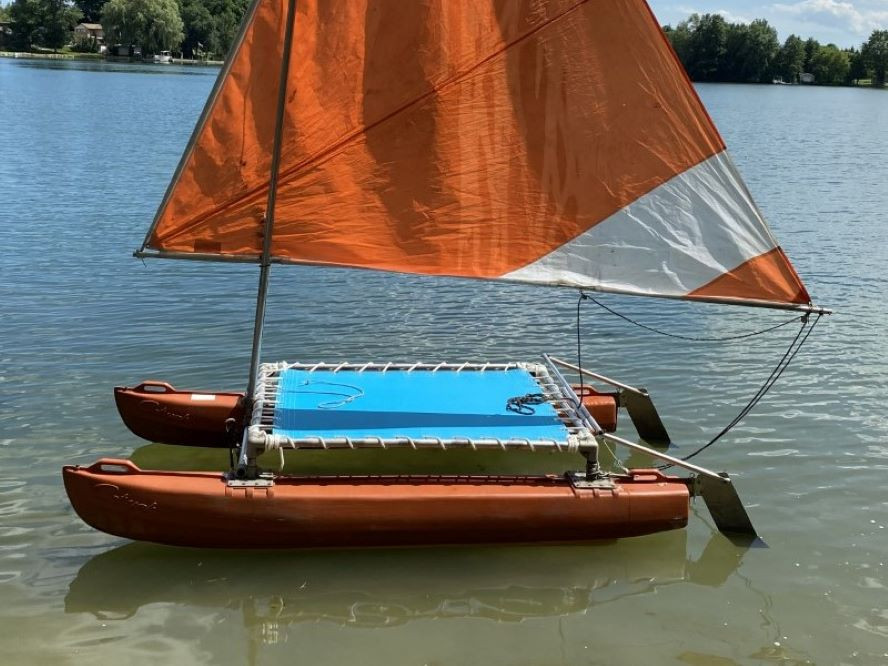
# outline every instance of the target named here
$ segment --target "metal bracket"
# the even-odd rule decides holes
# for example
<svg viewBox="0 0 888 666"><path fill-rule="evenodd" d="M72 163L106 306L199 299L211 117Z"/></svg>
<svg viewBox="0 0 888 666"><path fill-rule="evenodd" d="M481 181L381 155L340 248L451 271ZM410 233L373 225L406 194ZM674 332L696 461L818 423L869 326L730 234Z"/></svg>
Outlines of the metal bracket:
<svg viewBox="0 0 888 666"><path fill-rule="evenodd" d="M234 488L269 488L274 486L274 475L269 473L261 473L258 478L250 479L237 478L232 475L226 475L227 486Z"/></svg>
<svg viewBox="0 0 888 666"><path fill-rule="evenodd" d="M274 484L272 480L260 479L229 479L227 482L228 487L237 488L268 488L273 487Z"/></svg>
<svg viewBox="0 0 888 666"><path fill-rule="evenodd" d="M243 480L249 480L262 477L256 465L256 458L266 450L265 442L266 440L266 435L260 428L253 426L249 426L244 428L241 445L238 457L238 463L234 471L236 477Z"/></svg>
<svg viewBox="0 0 888 666"><path fill-rule="evenodd" d="M588 451L583 451L582 454L586 461L585 472L585 476L589 478L602 476L602 474L598 460L598 450L597 447L595 449Z"/></svg>
<svg viewBox="0 0 888 666"><path fill-rule="evenodd" d="M564 475L574 488L581 489L590 489L613 490L616 486L612 479L606 476L600 474L592 475L582 472L569 471Z"/></svg>
<svg viewBox="0 0 888 666"><path fill-rule="evenodd" d="M690 497L694 498L702 496L703 491L703 487L700 475L692 475L683 479L689 490Z"/></svg>
<svg viewBox="0 0 888 666"><path fill-rule="evenodd" d="M557 365L619 389L618 397L619 405L626 409L640 437L646 441L659 446L669 446L670 438L649 394L646 389L633 387L618 381L566 362L562 360L544 355L544 359L549 363Z"/></svg>

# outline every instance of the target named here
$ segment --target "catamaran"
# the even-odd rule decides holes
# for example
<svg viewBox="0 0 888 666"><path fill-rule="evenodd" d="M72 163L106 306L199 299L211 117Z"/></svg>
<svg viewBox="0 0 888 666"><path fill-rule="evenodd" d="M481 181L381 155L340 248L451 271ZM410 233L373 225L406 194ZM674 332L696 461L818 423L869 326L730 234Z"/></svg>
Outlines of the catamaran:
<svg viewBox="0 0 888 666"><path fill-rule="evenodd" d="M645 391L545 354L536 362L260 363L269 271L273 265L290 263L528 283L535 285L796 311L805 328L810 314L822 315L763 218L645 0L432 0L420 3L349 0L254 0L137 257L255 263L260 270L249 380L245 392L181 391L160 380L116 389L117 408L133 432L154 442L233 448L232 468L218 473L144 470L122 458L63 468L64 484L77 514L96 529L132 539L201 547L312 547L580 541L641 535L686 526L690 496L702 495L721 531L754 537L756 533L729 477L615 434L618 409L625 409L647 444L668 444L669 436ZM265 451L362 449L554 450L576 454L580 468L558 476L471 475L323 476L277 474L262 470L256 460ZM598 450L604 444L630 447L692 473L681 478L655 468L610 472L599 463ZM607 386L599 391L584 384L584 379Z"/></svg>

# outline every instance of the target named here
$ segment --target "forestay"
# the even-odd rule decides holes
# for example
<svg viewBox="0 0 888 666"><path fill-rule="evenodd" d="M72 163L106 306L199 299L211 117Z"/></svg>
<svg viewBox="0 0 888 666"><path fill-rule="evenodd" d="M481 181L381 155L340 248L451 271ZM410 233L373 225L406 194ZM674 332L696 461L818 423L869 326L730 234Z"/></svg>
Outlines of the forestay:
<svg viewBox="0 0 888 666"><path fill-rule="evenodd" d="M430 0L423 2L352 0L298 0L286 93L271 256L273 261L345 266L414 273L508 280L658 296L796 307L810 303L806 289L767 226L725 150L725 146L644 0ZM286 0L257 0L251 8L238 43L220 79L138 255L257 261L261 254L285 28Z"/></svg>

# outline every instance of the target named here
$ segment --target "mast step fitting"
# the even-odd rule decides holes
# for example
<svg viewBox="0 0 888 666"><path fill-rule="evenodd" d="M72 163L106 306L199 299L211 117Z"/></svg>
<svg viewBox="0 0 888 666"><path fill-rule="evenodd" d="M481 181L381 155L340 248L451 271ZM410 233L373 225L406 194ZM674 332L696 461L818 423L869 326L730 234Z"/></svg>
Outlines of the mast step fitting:
<svg viewBox="0 0 888 666"><path fill-rule="evenodd" d="M581 489L590 489L613 490L616 486L612 479L599 473L595 474L589 474L582 472L571 471L565 473L565 476L574 488Z"/></svg>
<svg viewBox="0 0 888 666"><path fill-rule="evenodd" d="M267 478L261 475L260 478L250 479L228 478L227 481L227 486L234 488L269 488L274 486L274 482L273 478Z"/></svg>

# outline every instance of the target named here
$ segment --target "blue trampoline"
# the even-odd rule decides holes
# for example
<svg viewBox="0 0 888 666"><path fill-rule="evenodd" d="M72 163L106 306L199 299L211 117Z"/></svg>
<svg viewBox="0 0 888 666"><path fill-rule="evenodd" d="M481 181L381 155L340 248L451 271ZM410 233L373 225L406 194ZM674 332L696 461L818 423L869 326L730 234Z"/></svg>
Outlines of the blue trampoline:
<svg viewBox="0 0 888 666"><path fill-rule="evenodd" d="M540 383L526 368L509 366L504 369L441 371L404 369L363 371L359 369L308 369L288 367L279 371L277 377L271 434L295 440L372 439L520 440L566 444L570 432L550 402L532 405L529 413L517 413L506 408L509 399L543 392Z"/></svg>

